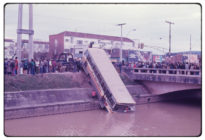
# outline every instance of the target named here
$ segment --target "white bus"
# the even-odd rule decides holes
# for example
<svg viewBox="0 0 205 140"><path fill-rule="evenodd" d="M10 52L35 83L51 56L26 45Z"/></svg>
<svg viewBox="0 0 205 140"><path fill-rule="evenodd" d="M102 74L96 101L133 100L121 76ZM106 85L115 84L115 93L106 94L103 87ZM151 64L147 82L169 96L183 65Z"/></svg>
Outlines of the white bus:
<svg viewBox="0 0 205 140"><path fill-rule="evenodd" d="M136 104L129 92L125 86L116 70L104 50L95 48L88 48L83 57L83 67L86 73L90 76L92 83L96 89L98 94L98 97L100 101L102 107L107 107L105 108L109 111L107 112L118 111L125 111L123 112L130 111L134 111L135 109L135 104Z"/></svg>

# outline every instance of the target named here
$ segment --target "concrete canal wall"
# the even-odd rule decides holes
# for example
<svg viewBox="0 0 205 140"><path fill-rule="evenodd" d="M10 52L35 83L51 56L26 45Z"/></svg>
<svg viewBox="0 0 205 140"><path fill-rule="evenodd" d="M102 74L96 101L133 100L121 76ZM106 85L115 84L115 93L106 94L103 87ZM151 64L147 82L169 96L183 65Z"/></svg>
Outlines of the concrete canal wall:
<svg viewBox="0 0 205 140"><path fill-rule="evenodd" d="M5 92L4 97L4 108L5 110L4 115L5 119L13 119L26 117L46 115L64 113L82 111L91 110L100 108L98 101L91 98L90 94L92 90L92 88L71 88L69 89L63 89L41 90L24 91L18 92Z"/></svg>
<svg viewBox="0 0 205 140"><path fill-rule="evenodd" d="M4 97L4 111L5 109L4 115L5 119L12 119L28 117L37 116L56 114L63 113L92 110L96 109L100 109L99 103L97 99L93 99L91 96L92 88L69 88L65 89L58 89L36 90L21 91L13 92L5 92ZM126 86L133 97L138 96L138 98L140 94L148 94L144 87L141 85L137 85L133 86Z"/></svg>
<svg viewBox="0 0 205 140"><path fill-rule="evenodd" d="M29 117L48 115L73 112L93 110L100 109L100 106L98 100L91 97L92 88L70 88L66 89L60 89L38 90L23 91L13 92L4 92L4 119L13 119ZM149 93L143 85L137 84L139 85L128 85L127 88L130 93L137 104L141 104L155 102L170 99L174 97L169 95L154 95ZM185 96L181 92L179 97Z"/></svg>

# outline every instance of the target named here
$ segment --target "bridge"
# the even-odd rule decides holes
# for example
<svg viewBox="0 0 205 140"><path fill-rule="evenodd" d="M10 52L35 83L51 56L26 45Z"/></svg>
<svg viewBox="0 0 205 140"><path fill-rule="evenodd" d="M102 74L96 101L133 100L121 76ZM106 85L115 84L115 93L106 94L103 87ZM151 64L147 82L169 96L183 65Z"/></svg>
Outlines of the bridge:
<svg viewBox="0 0 205 140"><path fill-rule="evenodd" d="M123 67L123 70L129 78L130 79L137 81L141 84L152 94L161 94L173 92L177 91L196 90L201 90L201 70L196 70L176 69L168 69L148 68L137 68Z"/></svg>

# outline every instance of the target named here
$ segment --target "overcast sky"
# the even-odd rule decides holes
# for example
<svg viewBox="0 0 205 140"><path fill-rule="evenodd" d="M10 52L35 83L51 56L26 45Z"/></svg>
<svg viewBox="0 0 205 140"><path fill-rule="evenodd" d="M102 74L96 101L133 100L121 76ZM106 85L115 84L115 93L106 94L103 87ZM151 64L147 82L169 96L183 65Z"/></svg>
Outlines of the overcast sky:
<svg viewBox="0 0 205 140"><path fill-rule="evenodd" d="M123 36L132 39L137 39L146 44L146 45L157 46L169 49L168 39L169 41L169 25L164 21L167 20L175 23L172 27L172 52L184 51L188 51L190 46L190 34L192 37L192 50L201 50L201 9L200 5L194 4L33 4L34 39L48 41L51 34L56 34L65 31L74 31L87 33L102 34L107 35L120 36L120 27L115 25L121 23L127 23L123 28ZM17 39L16 33L18 13L18 4L7 4L5 7L5 38ZM23 10L23 28L28 29L28 5L24 5ZM24 40L29 37L23 36ZM136 29L136 32L131 30Z"/></svg>

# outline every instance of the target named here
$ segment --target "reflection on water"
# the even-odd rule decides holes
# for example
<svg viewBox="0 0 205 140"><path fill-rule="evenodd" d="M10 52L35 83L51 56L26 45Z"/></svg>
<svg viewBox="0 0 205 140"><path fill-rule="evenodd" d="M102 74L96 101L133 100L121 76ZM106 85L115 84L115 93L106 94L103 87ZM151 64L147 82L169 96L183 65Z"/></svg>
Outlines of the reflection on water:
<svg viewBox="0 0 205 140"><path fill-rule="evenodd" d="M136 112L132 113L117 113L109 114L103 110L98 110L92 111L71 113L55 115L38 117L10 120L5 120L5 134L9 136L195 136L200 135L201 129L201 100L197 99L188 100L182 100L161 102L148 104L138 105L136 107Z"/></svg>

